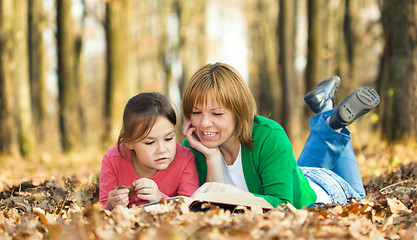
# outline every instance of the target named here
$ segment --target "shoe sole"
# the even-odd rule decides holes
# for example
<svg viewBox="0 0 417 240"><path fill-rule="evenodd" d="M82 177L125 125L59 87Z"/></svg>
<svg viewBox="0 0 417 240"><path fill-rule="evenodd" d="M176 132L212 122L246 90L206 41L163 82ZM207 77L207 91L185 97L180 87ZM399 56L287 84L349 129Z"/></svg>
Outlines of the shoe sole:
<svg viewBox="0 0 417 240"><path fill-rule="evenodd" d="M374 89L364 86L366 87L361 87L354 91L349 98L340 106L339 111L339 115L341 119L338 119L344 124L349 124L359 117L363 115L368 112L379 104L380 100L378 93Z"/></svg>

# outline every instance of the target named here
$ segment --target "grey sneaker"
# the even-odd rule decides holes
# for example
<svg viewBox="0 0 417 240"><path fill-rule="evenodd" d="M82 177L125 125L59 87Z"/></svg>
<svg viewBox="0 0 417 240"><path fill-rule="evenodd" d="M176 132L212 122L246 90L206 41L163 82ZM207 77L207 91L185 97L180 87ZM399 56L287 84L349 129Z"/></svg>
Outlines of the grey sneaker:
<svg viewBox="0 0 417 240"><path fill-rule="evenodd" d="M313 112L318 113L322 112L324 109L329 103L330 100L333 105L334 99L334 93L337 91L340 84L340 78L337 76L333 76L329 78L322 81L318 84L317 84L315 89L309 92L304 96L304 100L306 104Z"/></svg>
<svg viewBox="0 0 417 240"><path fill-rule="evenodd" d="M368 112L379 104L380 98L377 92L373 89L365 86L357 89L344 100L337 108L332 115L329 122L329 126L334 129L338 129L348 125L355 121L355 120Z"/></svg>

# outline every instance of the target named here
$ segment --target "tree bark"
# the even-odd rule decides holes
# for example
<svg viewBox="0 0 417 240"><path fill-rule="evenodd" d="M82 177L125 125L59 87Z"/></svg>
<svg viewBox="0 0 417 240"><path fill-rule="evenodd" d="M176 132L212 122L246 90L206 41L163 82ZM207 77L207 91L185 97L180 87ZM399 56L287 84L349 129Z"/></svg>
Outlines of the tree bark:
<svg viewBox="0 0 417 240"><path fill-rule="evenodd" d="M278 21L270 21L275 18L272 15L270 10L272 6L278 2L263 0L261 1L251 1L251 5L247 8L256 10L254 12L250 11L248 14L250 46L252 52L250 62L250 87L255 99L257 103L259 114L268 117L277 121L281 121L282 115L282 90L280 82L279 69L280 66L277 67L278 52L277 39L277 33L276 35Z"/></svg>
<svg viewBox="0 0 417 240"><path fill-rule="evenodd" d="M42 4L42 0L30 0L29 3L29 71L30 79L33 120L35 127L35 135L39 146L45 147L47 140L50 139L51 127L51 123L47 111L47 97L46 80L45 49L42 36L44 21L44 16Z"/></svg>
<svg viewBox="0 0 417 240"><path fill-rule="evenodd" d="M308 50L307 55L307 64L305 74L306 91L310 91L314 89L315 85L326 77L324 73L324 62L322 56L323 51L324 31L325 16L324 9L325 11L323 0L309 0L308 3L308 39L307 46Z"/></svg>
<svg viewBox="0 0 417 240"><path fill-rule="evenodd" d="M18 112L15 96L14 91L13 82L17 69L16 57L14 55L14 34L15 36L14 15L15 7L12 1L0 1L0 32L1 30L0 39L0 151L5 154L10 155L20 155L19 137L18 128L15 124Z"/></svg>
<svg viewBox="0 0 417 240"><path fill-rule="evenodd" d="M131 45L130 18L131 0L126 0L122 1L111 1L106 4L106 33L108 53L107 60L107 72L108 72L106 84L105 111L105 117L106 123L104 141L106 145L115 142L121 125L124 107L129 98L132 97L131 91L133 90L129 88L129 83L133 81L132 66L132 55L133 53Z"/></svg>
<svg viewBox="0 0 417 240"><path fill-rule="evenodd" d="M26 0L17 0L15 1L1 1L1 31L3 32L1 40L1 82L1 100L2 110L1 122L0 133L0 144L5 151L5 153L9 153L15 155L26 155L33 154L35 149L35 141L33 131L33 123L30 102L30 98L28 61L28 43L27 39L28 33L28 5Z"/></svg>
<svg viewBox="0 0 417 240"><path fill-rule="evenodd" d="M63 150L67 152L79 148L81 144L82 136L82 125L83 121L81 117L82 107L81 105L82 101L80 81L79 77L77 75L76 60L76 44L74 30L74 22L71 9L71 1L57 1L57 31L58 53L58 78L59 100L60 129L62 146Z"/></svg>
<svg viewBox="0 0 417 240"><path fill-rule="evenodd" d="M290 1L280 0L279 24L278 25L279 27L277 32L279 41L279 65L281 70L280 73L282 85L282 110L283 108L282 124L290 139L293 139L300 135L301 125L300 121L301 117L301 108L298 106L303 106L303 103L299 104L298 101L299 92L297 88L297 80L295 76L295 70L294 66L295 56L295 21L297 1Z"/></svg>
<svg viewBox="0 0 417 240"><path fill-rule="evenodd" d="M336 20L339 24L337 24L337 44L335 48L337 52L336 66L336 70L343 82L343 87L339 89L338 96L347 96L359 85L358 72L359 74L358 61L358 56L362 55L358 51L358 44L357 27L359 24L358 17L360 10L357 1L346 0L337 10L338 16ZM339 31L343 28L343 32Z"/></svg>
<svg viewBox="0 0 417 240"><path fill-rule="evenodd" d="M196 71L203 65L207 63L205 51L206 34L205 21L205 5L209 4L204 1L198 1L178 0L177 12L179 20L179 43L178 48L181 53L182 71L182 75L179 82L179 88L182 95L183 88L185 84L192 75Z"/></svg>
<svg viewBox="0 0 417 240"><path fill-rule="evenodd" d="M382 15L383 17L383 24L386 43L382 68L383 70L381 78L381 103L380 108L382 112L382 136L390 141L396 141L411 138L413 142L417 137L417 64L416 58L417 54L417 14L417 4L415 0L403 1L388 0L384 2Z"/></svg>

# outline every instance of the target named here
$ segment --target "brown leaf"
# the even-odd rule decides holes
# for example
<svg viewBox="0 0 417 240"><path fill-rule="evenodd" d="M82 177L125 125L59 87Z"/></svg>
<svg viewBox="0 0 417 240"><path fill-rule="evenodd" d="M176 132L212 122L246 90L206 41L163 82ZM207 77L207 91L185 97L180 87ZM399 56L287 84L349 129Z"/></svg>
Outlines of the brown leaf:
<svg viewBox="0 0 417 240"><path fill-rule="evenodd" d="M410 211L402 202L395 198L387 198L387 203L390 210L393 215L397 215L402 212L411 213L411 209Z"/></svg>
<svg viewBox="0 0 417 240"><path fill-rule="evenodd" d="M129 189L129 195L135 195L136 193L135 189L133 188L135 187L130 187L122 185L118 185L120 186L115 186L116 189Z"/></svg>

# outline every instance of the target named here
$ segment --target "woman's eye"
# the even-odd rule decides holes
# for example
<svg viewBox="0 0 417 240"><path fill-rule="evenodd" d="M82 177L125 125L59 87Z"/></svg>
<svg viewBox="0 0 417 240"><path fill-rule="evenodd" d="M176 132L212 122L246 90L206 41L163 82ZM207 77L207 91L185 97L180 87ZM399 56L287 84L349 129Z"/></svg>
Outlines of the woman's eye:
<svg viewBox="0 0 417 240"><path fill-rule="evenodd" d="M166 138L165 141L172 141L173 139L173 137L168 137L170 138Z"/></svg>
<svg viewBox="0 0 417 240"><path fill-rule="evenodd" d="M145 145L150 145L154 143L153 141L151 142L145 142Z"/></svg>
<svg viewBox="0 0 417 240"><path fill-rule="evenodd" d="M193 115L201 113L202 112L197 111L193 111L192 113Z"/></svg>
<svg viewBox="0 0 417 240"><path fill-rule="evenodd" d="M213 113L213 115L218 116L220 116L224 114L222 113Z"/></svg>

